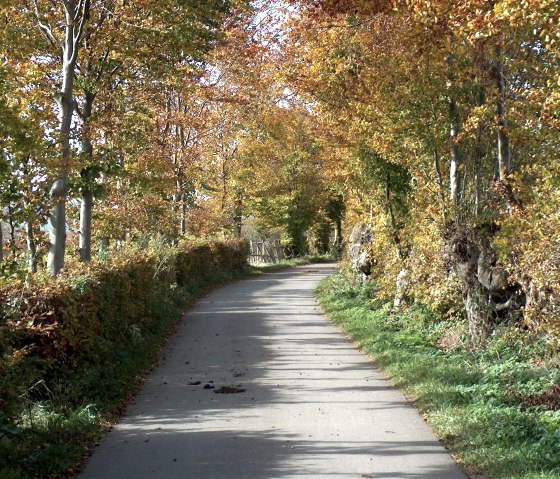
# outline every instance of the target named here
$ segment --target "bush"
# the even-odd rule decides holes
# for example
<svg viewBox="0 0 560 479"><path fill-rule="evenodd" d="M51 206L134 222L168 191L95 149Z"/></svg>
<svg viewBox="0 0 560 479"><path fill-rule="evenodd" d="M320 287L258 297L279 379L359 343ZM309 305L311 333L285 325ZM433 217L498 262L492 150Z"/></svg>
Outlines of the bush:
<svg viewBox="0 0 560 479"><path fill-rule="evenodd" d="M0 418L0 431L11 429L17 423L22 406L21 397L31 395L38 399L48 391L52 380L60 381L77 370L98 365L117 355L120 349L141 337L158 319L158 309L162 302L168 301L178 294L188 298L198 289L224 276L243 270L246 266L248 248L244 240L198 244L183 244L177 247L154 243L143 249L134 246L116 253L108 261L75 266L55 279L38 276L28 284L3 285L0 289Z"/></svg>

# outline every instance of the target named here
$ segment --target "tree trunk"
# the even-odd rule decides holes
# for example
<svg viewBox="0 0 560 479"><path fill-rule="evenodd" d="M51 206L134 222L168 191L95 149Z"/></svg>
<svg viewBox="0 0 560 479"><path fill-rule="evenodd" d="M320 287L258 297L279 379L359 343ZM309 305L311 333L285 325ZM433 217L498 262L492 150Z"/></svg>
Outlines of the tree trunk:
<svg viewBox="0 0 560 479"><path fill-rule="evenodd" d="M447 249L457 277L460 281L464 307L468 322L469 334L469 339L473 347L479 347L483 345L491 331L492 310L489 301L489 292L487 288L480 280L488 275L484 274L490 267L488 263L489 255L484 253L483 239L466 226L453 225L453 229L448 233L447 244Z"/></svg>
<svg viewBox="0 0 560 479"><path fill-rule="evenodd" d="M481 133L477 141L476 148L474 154L474 212L475 216L479 216L482 212L482 156L481 137ZM479 134L481 129L479 127Z"/></svg>
<svg viewBox="0 0 560 479"><path fill-rule="evenodd" d="M105 253L109 251L110 243L110 239L107 237L102 237L99 242L99 252L101 253Z"/></svg>
<svg viewBox="0 0 560 479"><path fill-rule="evenodd" d="M503 70L503 65L501 60L502 54L502 47L496 46L496 59L494 63L494 69L496 81L496 85L498 89L497 105L498 129L498 165L498 179L500 186L498 192L507 204L511 216L515 210L522 210L522 204L519 198L513 191L509 182L509 176L511 172L511 150L509 140L509 130L506 116L505 101L505 80Z"/></svg>
<svg viewBox="0 0 560 479"><path fill-rule="evenodd" d="M228 192L227 183L228 178L227 174L226 165L226 158L222 159L222 169L221 176L222 186L221 207L221 211L224 212L226 208L226 204Z"/></svg>
<svg viewBox="0 0 560 479"><path fill-rule="evenodd" d="M459 135L459 114L456 101L452 93L449 93L448 102L450 127L449 134L450 160L450 198L454 207L457 211L460 201L460 178L459 174L460 166ZM447 59L448 67L448 80L450 83L453 79L452 71L453 63L453 54L450 54Z"/></svg>
<svg viewBox="0 0 560 479"><path fill-rule="evenodd" d="M187 202L186 195L187 194L183 193L182 198L181 210L180 231L181 236L185 236L186 235L187 223Z"/></svg>
<svg viewBox="0 0 560 479"><path fill-rule="evenodd" d="M2 227L3 223L1 217L0 220L0 264L2 263L4 258L3 249L3 232Z"/></svg>
<svg viewBox="0 0 560 479"><path fill-rule="evenodd" d="M468 322L469 336L471 345L476 348L483 346L491 332L491 312L488 303L488 297L482 285L476 281L463 287L463 294L464 304Z"/></svg>
<svg viewBox="0 0 560 479"><path fill-rule="evenodd" d="M392 237L396 250L398 259L403 262L404 256L401 247L400 239L391 201L390 189L391 185L389 171L386 177L386 189L385 193L386 205L389 217ZM398 309L408 303L408 295L410 284L410 272L404 267L397 276L396 281L395 297L393 303L393 308Z"/></svg>
<svg viewBox="0 0 560 479"><path fill-rule="evenodd" d="M64 260L66 245L66 204L68 188L69 167L71 152L70 136L72 117L74 109L74 72L76 61L79 34L76 30L77 11L75 0L66 0L65 5L66 10L65 39L63 47L62 82L62 88L57 100L60 111L59 133L61 144L61 158L57 176L50 190L51 206L49 218L49 243L48 266L49 272L53 275L57 275L64 266Z"/></svg>
<svg viewBox="0 0 560 479"><path fill-rule="evenodd" d="M398 234L398 230L396 224L394 213L391 201L390 186L390 173L387 173L386 177L386 181L385 196L387 212L389 217L391 232L392 239L397 253L397 257L402 260L402 255L400 243L400 239Z"/></svg>
<svg viewBox="0 0 560 479"><path fill-rule="evenodd" d="M342 247L342 240L343 242L342 235L342 220L339 218L336 219L335 241L335 243L338 251L340 251Z"/></svg>
<svg viewBox="0 0 560 479"><path fill-rule="evenodd" d="M243 202L242 197L240 192L236 192L236 197L234 207L233 216L234 228L234 232L236 237L241 238L242 236L243 212Z"/></svg>
<svg viewBox="0 0 560 479"><path fill-rule="evenodd" d="M460 200L460 178L459 174L460 164L460 159L458 139L458 133L459 129L458 122L458 111L455 99L450 99L449 104L450 126L449 140L450 144L450 198L454 206L458 207Z"/></svg>
<svg viewBox="0 0 560 479"><path fill-rule="evenodd" d="M172 197L172 209L174 216L178 215L179 220L179 224L173 227L174 234L175 236L174 241L178 239L179 236L183 236L185 233L186 224L185 223L185 195L184 191L183 182L181 178L183 176L179 167L176 170L177 181L176 179L176 189L175 193Z"/></svg>
<svg viewBox="0 0 560 479"><path fill-rule="evenodd" d="M483 141L484 125L481 120L477 128L476 143L474 153L474 212L475 216L479 216L482 212L482 162L484 155ZM485 102L485 91L481 88L479 93L478 104L479 106L483 106Z"/></svg>
<svg viewBox="0 0 560 479"><path fill-rule="evenodd" d="M433 151L434 153L434 164L438 185L440 202L441 204L442 216L443 224L445 224L447 215L446 212L446 204L445 199L446 195L441 170L441 166L440 155L435 147Z"/></svg>
<svg viewBox="0 0 560 479"><path fill-rule="evenodd" d="M82 124L81 154L85 159L87 166L81 170L81 175L83 180L81 194L80 222L79 241L80 261L87 262L91 260L91 244L92 228L93 206L93 194L90 183L93 179L90 176L90 168L93 152L93 148L89 123L91 118L93 107L93 102L95 98L95 94L86 90L84 93L84 100L83 109L81 114Z"/></svg>
<svg viewBox="0 0 560 479"><path fill-rule="evenodd" d="M483 128L480 124L477 130L477 134L476 145L474 155L475 155L474 168L475 168L474 175L474 202L475 200L474 213L476 217L480 216L482 209L482 161L483 155L482 140Z"/></svg>
<svg viewBox="0 0 560 479"><path fill-rule="evenodd" d="M34 238L33 224L30 220L26 224L26 238L28 253L28 271L31 273L37 273L36 245Z"/></svg>
<svg viewBox="0 0 560 479"><path fill-rule="evenodd" d="M34 235L33 220L30 218L28 218L26 224L26 239L28 254L28 269L29 273L37 273L36 246ZM33 193L31 185L28 186L27 196L24 197L24 203L26 207L29 207L31 202L30 198ZM29 172L27 165L24 168L24 175L28 178Z"/></svg>
<svg viewBox="0 0 560 479"><path fill-rule="evenodd" d="M93 204L93 192L88 188L83 188L81 196L80 221L80 234L79 241L80 257L81 261L86 262L91 261L91 248L92 226Z"/></svg>
<svg viewBox="0 0 560 479"><path fill-rule="evenodd" d="M411 278L409 270L404 267L398 274L396 279L396 283L395 296L393 302L393 309L399 309L408 304L410 297L409 299L410 284Z"/></svg>
<svg viewBox="0 0 560 479"><path fill-rule="evenodd" d="M15 258L17 254L16 239L16 226L13 219L13 211L11 207L12 206L8 206L8 212L9 216L8 219L8 223L10 227L10 238L9 242L11 250L12 250L12 254Z"/></svg>
<svg viewBox="0 0 560 479"><path fill-rule="evenodd" d="M496 78L496 85L498 89L497 107L498 125L498 172L500 181L505 182L510 174L511 162L511 158L509 140L508 127L505 108L505 83L503 71L503 66L501 61L502 49L499 45L496 49L495 74Z"/></svg>
<svg viewBox="0 0 560 479"><path fill-rule="evenodd" d="M61 169L50 191L51 201L53 205L50 212L49 221L49 243L48 266L49 272L53 275L57 275L64 266L65 247L66 237L66 198L68 186L68 171Z"/></svg>

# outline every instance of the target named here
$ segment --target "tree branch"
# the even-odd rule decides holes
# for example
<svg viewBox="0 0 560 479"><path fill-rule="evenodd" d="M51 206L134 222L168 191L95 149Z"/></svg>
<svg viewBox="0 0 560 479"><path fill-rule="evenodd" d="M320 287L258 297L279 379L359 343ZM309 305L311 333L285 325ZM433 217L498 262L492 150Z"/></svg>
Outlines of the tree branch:
<svg viewBox="0 0 560 479"><path fill-rule="evenodd" d="M70 62L74 64L76 62L80 43L82 39L85 25L89 17L90 5L90 0L80 0L76 7L73 17L75 22L79 17L79 21L77 29L74 30L73 39L73 49L72 56Z"/></svg>
<svg viewBox="0 0 560 479"><path fill-rule="evenodd" d="M50 27L42 22L40 18L39 8L38 4L38 0L33 0L34 12L36 17L37 23L40 29L44 35L53 47L62 47L62 43L55 37Z"/></svg>

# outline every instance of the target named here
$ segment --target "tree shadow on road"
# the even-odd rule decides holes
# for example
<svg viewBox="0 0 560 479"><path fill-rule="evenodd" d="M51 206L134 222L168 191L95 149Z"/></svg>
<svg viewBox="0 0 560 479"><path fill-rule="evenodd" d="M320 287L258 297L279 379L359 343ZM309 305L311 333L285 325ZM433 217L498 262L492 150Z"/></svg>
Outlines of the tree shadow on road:
<svg viewBox="0 0 560 479"><path fill-rule="evenodd" d="M447 466L430 466L411 474L404 472L417 455L440 457L446 454L436 441L394 440L385 425L359 424L359 428L383 428L375 440L363 440L361 431L341 437L330 421L334 418L352 421L352 415L365 411L399 410L408 405L388 395L389 384L374 377L374 367L365 360L355 361L356 353L353 344L333 327L322 328L325 319L314 301L312 285L331 270L323 269L309 275L297 276L297 272L287 271L265 278L239 282L208 295L189 313L163 353L159 365L146 380L144 386L119 425L109 434L91 460L82 478L143 478L228 478L337 477L414 478L447 479L460 477ZM215 387L239 384L245 391L238 394L214 394ZM306 426L302 401L313 411L314 419ZM285 278L293 278L289 286L284 286ZM293 287L294 279L302 288Z"/></svg>

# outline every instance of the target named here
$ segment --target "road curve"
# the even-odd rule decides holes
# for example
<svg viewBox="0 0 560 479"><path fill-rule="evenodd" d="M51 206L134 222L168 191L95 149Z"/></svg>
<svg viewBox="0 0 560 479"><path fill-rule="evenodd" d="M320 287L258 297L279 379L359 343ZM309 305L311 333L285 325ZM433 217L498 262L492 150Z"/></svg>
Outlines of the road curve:
<svg viewBox="0 0 560 479"><path fill-rule="evenodd" d="M165 351L158 367L151 373L123 419L102 441L86 465L80 479L179 479L364 478L466 479L450 456L432 434L420 416L363 355L322 315L314 298L314 289L320 280L334 271L333 265L311 265L253 278L224 287L203 298L184 318ZM216 393L223 386L230 393Z"/></svg>

